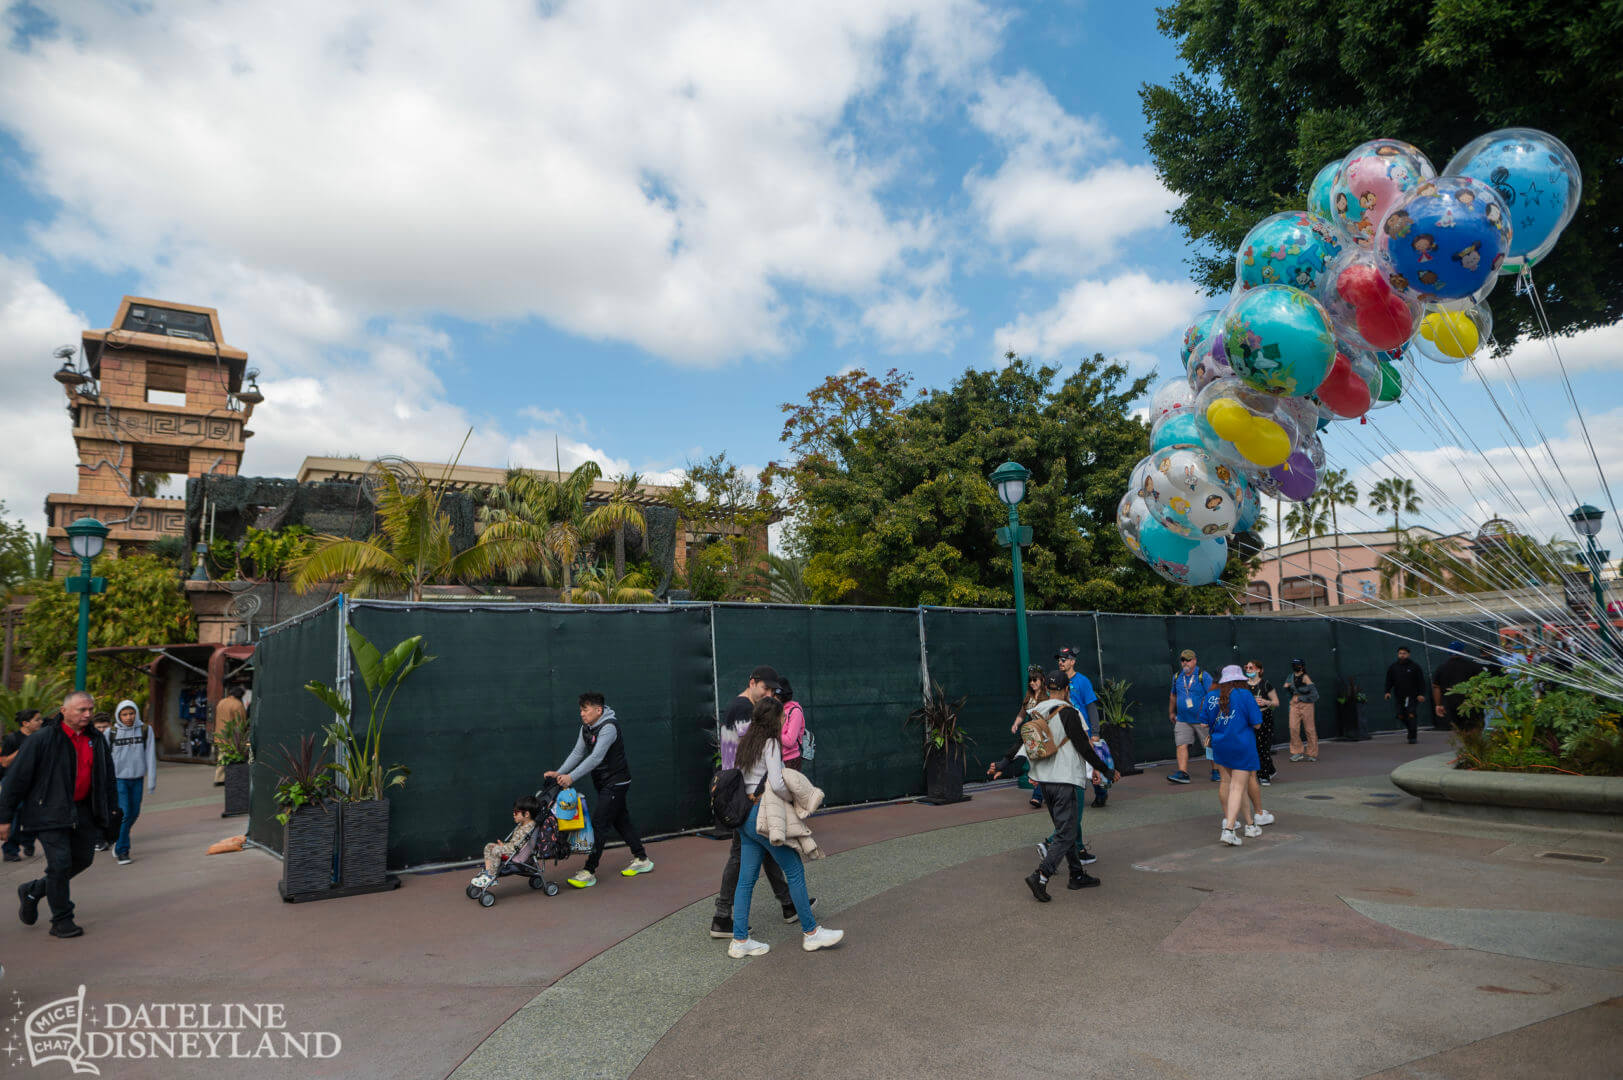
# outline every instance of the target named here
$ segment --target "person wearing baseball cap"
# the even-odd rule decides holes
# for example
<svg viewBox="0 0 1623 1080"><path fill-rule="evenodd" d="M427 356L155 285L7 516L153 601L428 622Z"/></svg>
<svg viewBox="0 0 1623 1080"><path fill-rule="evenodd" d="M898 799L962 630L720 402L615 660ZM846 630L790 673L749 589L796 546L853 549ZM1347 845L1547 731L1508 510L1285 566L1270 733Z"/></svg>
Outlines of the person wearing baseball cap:
<svg viewBox="0 0 1623 1080"><path fill-rule="evenodd" d="M1067 678L1070 703L1082 717L1095 750L1113 771L1115 764L1108 747L1101 738L1098 696L1089 678L1078 669L1077 664L1081 654L1075 646L1061 646L1055 655L1059 669ZM1109 782L1105 775L1096 773L1092 778L1094 798L1092 805L1096 808L1105 807L1108 798ZM1085 843L1082 851L1088 855Z"/></svg>
<svg viewBox="0 0 1623 1080"><path fill-rule="evenodd" d="M1210 675L1199 668L1195 651L1187 648L1180 652L1179 669L1173 678L1169 700L1169 718L1173 724L1177 769L1166 777L1169 782L1183 784L1191 783L1188 767L1190 747L1198 741L1203 745L1209 741L1209 735L1201 716L1204 698L1211 691L1213 683ZM1220 779L1218 770L1213 767L1211 779L1215 781Z"/></svg>

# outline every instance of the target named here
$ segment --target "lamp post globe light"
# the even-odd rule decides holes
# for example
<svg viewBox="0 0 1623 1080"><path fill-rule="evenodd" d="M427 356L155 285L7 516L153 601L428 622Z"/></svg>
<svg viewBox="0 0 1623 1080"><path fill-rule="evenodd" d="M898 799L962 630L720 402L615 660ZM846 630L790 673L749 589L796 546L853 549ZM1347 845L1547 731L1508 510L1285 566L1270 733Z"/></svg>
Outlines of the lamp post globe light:
<svg viewBox="0 0 1623 1080"><path fill-rule="evenodd" d="M1024 688L1028 663L1028 644L1023 586L1023 577L1021 548L1032 541L1032 529L1019 525L1018 506L1024 498L1030 473L1025 467L1010 460L995 469L989 479L1000 500L1008 507L1008 527L997 530L997 539L1000 545L1009 547L1011 552L1017 635L1018 685Z"/></svg>
<svg viewBox="0 0 1623 1080"><path fill-rule="evenodd" d="M95 518L84 517L76 520L66 527L71 552L81 560L81 575L66 579L67 592L79 593L78 641L74 690L79 691L86 689L89 616L89 595L105 592L105 578L91 576L92 561L104 551L109 528Z"/></svg>
<svg viewBox="0 0 1623 1080"><path fill-rule="evenodd" d="M1609 553L1597 547L1595 539L1602 527L1605 511L1588 504L1582 504L1569 514L1569 519L1578 533L1587 539L1587 559L1590 569L1592 591L1594 595L1598 627L1602 638L1615 653L1621 651L1609 619L1602 576L1602 570Z"/></svg>

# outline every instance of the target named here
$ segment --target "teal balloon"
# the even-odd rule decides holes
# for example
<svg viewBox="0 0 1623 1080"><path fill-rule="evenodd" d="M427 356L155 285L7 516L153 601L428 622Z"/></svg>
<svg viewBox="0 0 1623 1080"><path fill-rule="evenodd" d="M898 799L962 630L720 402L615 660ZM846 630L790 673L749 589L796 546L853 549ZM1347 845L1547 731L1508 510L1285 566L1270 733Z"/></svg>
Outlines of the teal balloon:
<svg viewBox="0 0 1623 1080"><path fill-rule="evenodd" d="M1172 447L1195 446L1201 445L1197 418L1191 413L1186 412L1171 416L1157 427L1151 439L1151 453Z"/></svg>
<svg viewBox="0 0 1623 1080"><path fill-rule="evenodd" d="M1181 358L1186 370L1191 355L1213 332L1221 315L1221 309L1211 309L1199 313L1185 330L1181 349Z"/></svg>
<svg viewBox="0 0 1623 1080"><path fill-rule="evenodd" d="M1234 373L1256 388L1279 396L1304 397L1313 392L1329 373L1337 351L1330 317L1316 299L1297 289L1281 285L1264 285L1240 295L1226 308L1221 339Z"/></svg>
<svg viewBox="0 0 1623 1080"><path fill-rule="evenodd" d="M1177 584L1195 586L1211 584L1219 579L1227 560L1227 540L1223 536L1194 541L1177 536L1150 516L1142 522L1139 537L1141 557L1161 577Z"/></svg>
<svg viewBox="0 0 1623 1080"><path fill-rule="evenodd" d="M1329 221L1304 211L1285 211L1264 219L1253 226L1240 245L1236 258L1236 277L1241 290L1250 290L1263 285L1280 284L1311 292L1317 291L1319 281L1329 263L1341 253L1342 245Z"/></svg>
<svg viewBox="0 0 1623 1080"><path fill-rule="evenodd" d="M1307 211L1327 221L1333 221L1332 202L1332 186L1341 163L1341 159L1335 159L1325 164L1314 178L1308 190Z"/></svg>

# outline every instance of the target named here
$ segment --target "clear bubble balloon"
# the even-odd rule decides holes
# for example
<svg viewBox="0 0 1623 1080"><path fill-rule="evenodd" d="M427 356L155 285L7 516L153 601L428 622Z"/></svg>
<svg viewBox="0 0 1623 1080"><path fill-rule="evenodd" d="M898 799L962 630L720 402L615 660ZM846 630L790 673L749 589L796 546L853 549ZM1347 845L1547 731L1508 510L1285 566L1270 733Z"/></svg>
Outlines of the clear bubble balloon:
<svg viewBox="0 0 1623 1080"><path fill-rule="evenodd" d="M1212 537L1197 541L1182 537L1170 531L1152 518L1144 523L1140 535L1141 557L1160 577L1177 584L1195 586L1211 584L1219 580L1227 561L1228 547L1225 537Z"/></svg>
<svg viewBox="0 0 1623 1080"><path fill-rule="evenodd" d="M1337 356L1330 373L1315 392L1315 399L1336 419L1356 419L1366 414L1370 409L1372 398L1367 371L1374 367L1372 361L1363 369L1356 367L1352 358L1347 352L1338 350Z"/></svg>
<svg viewBox="0 0 1623 1080"><path fill-rule="evenodd" d="M1491 186L1506 204L1513 235L1500 273L1511 274L1542 259L1553 247L1575 213L1582 194L1581 172L1573 154L1563 142L1549 133L1529 128L1512 128L1491 132L1472 140L1448 163L1443 175L1469 176Z"/></svg>
<svg viewBox="0 0 1623 1080"><path fill-rule="evenodd" d="M1300 436L1297 424L1284 407L1285 400L1258 390L1238 378L1228 377L1211 382L1197 397L1192 410L1202 446L1220 462L1244 470L1266 467L1284 461Z"/></svg>
<svg viewBox="0 0 1623 1080"><path fill-rule="evenodd" d="M1338 337L1362 348L1377 350L1399 347L1414 334L1421 313L1419 301L1393 288L1374 254L1350 245L1328 268L1317 294L1318 298L1330 316Z"/></svg>
<svg viewBox="0 0 1623 1080"><path fill-rule="evenodd" d="M1403 378L1399 361L1401 354L1381 353L1377 360L1375 369L1370 376L1370 386L1372 398L1371 411L1377 410L1397 404L1401 399L1403 391Z"/></svg>
<svg viewBox="0 0 1623 1080"><path fill-rule="evenodd" d="M1232 467L1218 461L1203 449L1181 447L1161 450L1150 456L1150 468L1135 493L1144 499L1152 516L1173 533L1191 539L1226 535L1232 531L1237 520L1243 482Z"/></svg>
<svg viewBox="0 0 1623 1080"><path fill-rule="evenodd" d="M1151 398L1149 421L1152 428L1169 417L1186 410L1192 405L1195 393L1186 379L1173 379L1164 383L1156 389Z"/></svg>
<svg viewBox="0 0 1623 1080"><path fill-rule="evenodd" d="M1511 242L1508 208L1493 187L1469 177L1453 176L1423 182L1391 209L1382 221L1376 249L1393 288L1427 302L1485 297L1492 289Z"/></svg>
<svg viewBox="0 0 1623 1080"><path fill-rule="evenodd" d="M1234 376L1232 368L1218 353L1221 341L1220 336L1214 335L1201 343L1191 356L1188 371L1188 380L1192 389L1197 392L1203 389L1215 379Z"/></svg>
<svg viewBox="0 0 1623 1080"><path fill-rule="evenodd" d="M1306 210L1311 213L1333 224L1332 187L1337 173L1342 163L1341 159L1335 159L1325 164L1319 171L1310 185L1308 190Z"/></svg>
<svg viewBox="0 0 1623 1080"><path fill-rule="evenodd" d="M1419 331L1407 348L1418 356L1440 363L1449 364L1461 363L1477 353L1492 335L1492 314L1487 302L1483 301L1462 310L1428 306L1421 320Z"/></svg>
<svg viewBox="0 0 1623 1080"><path fill-rule="evenodd" d="M1360 145L1343 159L1331 187L1331 221L1342 233L1363 249L1373 249L1382 217L1405 196L1436 174L1431 162L1415 146L1398 140L1378 139Z"/></svg>
<svg viewBox="0 0 1623 1080"><path fill-rule="evenodd" d="M1197 418L1191 410L1169 417L1151 430L1151 451L1180 446L1202 446L1201 435Z"/></svg>
<svg viewBox="0 0 1623 1080"><path fill-rule="evenodd" d="M1238 249L1235 265L1237 287L1244 292L1263 285L1279 284L1314 293L1327 267L1341 252L1342 244L1329 222L1305 211L1287 211L1264 218L1251 228Z"/></svg>
<svg viewBox="0 0 1623 1080"><path fill-rule="evenodd" d="M1252 290L1236 298L1225 311L1221 344L1234 373L1258 389L1282 396L1305 396L1312 392L1328 373L1336 351L1330 317L1316 299L1296 289L1269 284Z"/></svg>
<svg viewBox="0 0 1623 1080"><path fill-rule="evenodd" d="M1136 556L1143 557L1140 539L1141 528L1145 521L1153 520L1145 503L1135 492L1130 490L1120 503L1118 508L1117 525L1118 533L1126 546Z"/></svg>
<svg viewBox="0 0 1623 1080"><path fill-rule="evenodd" d="M1187 370L1191 355L1200 345L1210 337L1221 313L1221 309L1215 308L1197 314L1184 332L1181 350L1181 359Z"/></svg>
<svg viewBox="0 0 1623 1080"><path fill-rule="evenodd" d="M1287 461L1268 471L1276 483L1279 497L1295 502L1301 502L1310 497L1316 489L1318 481L1318 468L1307 453L1299 452L1291 455Z"/></svg>

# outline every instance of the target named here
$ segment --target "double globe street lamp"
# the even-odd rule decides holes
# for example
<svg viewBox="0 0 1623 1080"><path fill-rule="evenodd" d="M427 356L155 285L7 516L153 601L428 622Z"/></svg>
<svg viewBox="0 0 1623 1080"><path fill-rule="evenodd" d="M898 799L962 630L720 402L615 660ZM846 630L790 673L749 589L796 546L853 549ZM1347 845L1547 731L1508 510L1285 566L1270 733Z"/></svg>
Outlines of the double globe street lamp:
<svg viewBox="0 0 1623 1080"><path fill-rule="evenodd" d="M1582 504L1568 516L1575 530L1586 539L1587 545L1586 555L1590 570L1590 580L1595 602L1597 622L1601 637L1615 653L1620 652L1619 644L1611 624L1602 577L1602 570L1609 553L1597 547L1595 539L1602 527L1605 511L1588 504Z"/></svg>
<svg viewBox="0 0 1623 1080"><path fill-rule="evenodd" d="M81 560L81 575L66 579L66 592L79 594L78 641L74 690L81 691L86 690L90 594L105 593L106 578L91 576L92 562L103 550L110 529L96 518L84 517L76 520L66 527L71 552Z"/></svg>
<svg viewBox="0 0 1623 1080"><path fill-rule="evenodd" d="M1011 550L1017 633L1018 685L1025 688L1028 663L1028 643L1023 585L1022 547L1031 544L1033 534L1032 528L1019 525L1018 508L1026 493L1029 469L1011 460L999 466L989 478L999 498L1008 508L1008 526L997 530L997 543Z"/></svg>

